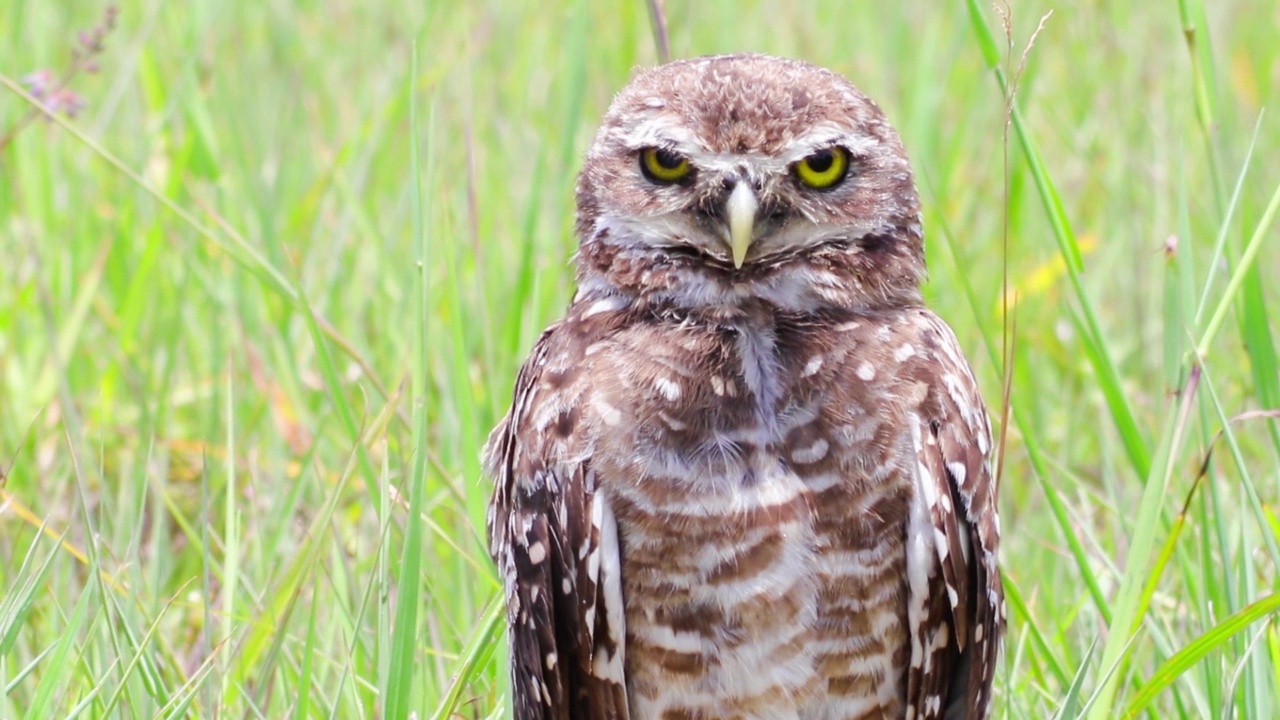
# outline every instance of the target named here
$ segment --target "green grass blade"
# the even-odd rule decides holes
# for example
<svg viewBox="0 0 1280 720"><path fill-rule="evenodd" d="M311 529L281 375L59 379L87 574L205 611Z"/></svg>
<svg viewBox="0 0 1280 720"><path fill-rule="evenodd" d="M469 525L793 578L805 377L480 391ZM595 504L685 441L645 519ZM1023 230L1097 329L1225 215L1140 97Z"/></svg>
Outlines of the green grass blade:
<svg viewBox="0 0 1280 720"><path fill-rule="evenodd" d="M93 602L96 591L95 586L88 586L81 594L74 607L48 664L46 671L42 673L31 704L24 715L25 720L40 720L57 716L55 701L57 690L67 682L67 677L75 666L71 661L79 632L84 625L97 615L101 608Z"/></svg>
<svg viewBox="0 0 1280 720"><path fill-rule="evenodd" d="M1097 647L1096 640L1089 647L1080 663L1076 673L1067 689L1060 706L1054 716L1054 720L1073 720L1079 716L1081 709L1082 691L1086 677L1091 666L1091 662Z"/></svg>
<svg viewBox="0 0 1280 720"><path fill-rule="evenodd" d="M33 570L37 551L41 544L40 540L45 537L45 525L42 524L29 546L20 566L15 574L15 581L0 598L0 657L8 655L25 623L28 616L36 602L40 597L39 593L43 587L47 576L58 553L62 538L60 537L39 566Z"/></svg>
<svg viewBox="0 0 1280 720"><path fill-rule="evenodd" d="M1142 593L1149 571L1149 563L1169 481L1175 470L1182 447L1198 385L1199 371L1196 367L1180 394L1173 413L1169 414L1156 457L1158 462L1153 467L1152 476L1147 478L1137 510L1131 545L1126 556L1124 575L1113 606L1114 613L1102 657L1102 667L1120 667L1146 610L1146 601ZM1117 683L1121 673L1113 673L1100 688L1088 715L1091 720L1106 720L1112 717Z"/></svg>
<svg viewBox="0 0 1280 720"><path fill-rule="evenodd" d="M294 717L300 720L305 720L310 717L311 696L313 677L313 660L316 653L317 630L316 621L320 604L313 597L310 606L307 629L303 651L303 664L297 685L298 689Z"/></svg>
<svg viewBox="0 0 1280 720"><path fill-rule="evenodd" d="M429 302L427 270L430 266L429 240L423 225L422 172L419 166L418 126L416 82L410 82L410 126L413 130L409 149L413 180L411 200L416 261L416 287L415 342L413 384L413 420L414 456L409 488L409 510L405 521L404 542L398 579L398 594L392 638L389 684L386 699L386 716L394 720L407 718L410 712L418 633L417 620L423 549L423 525L421 517L425 491L426 459L429 445L426 412L427 395L430 381L428 363L428 310ZM413 56L413 77L416 78L417 54L416 45Z"/></svg>
<svg viewBox="0 0 1280 720"><path fill-rule="evenodd" d="M1213 313L1202 331L1196 345L1197 354L1201 357L1206 356L1230 309L1241 291L1249 272L1261 249L1277 213L1280 209L1280 185L1277 185L1266 208L1233 271Z"/></svg>
<svg viewBox="0 0 1280 720"><path fill-rule="evenodd" d="M1240 170L1216 237L1212 253L1206 266L1210 270L1207 274L1195 312L1194 325L1199 326L1203 319L1203 314L1208 306L1210 297L1218 274L1217 270L1224 261L1227 239L1232 226L1232 220L1238 207L1262 124L1264 114L1260 113L1254 128L1254 132Z"/></svg>
<svg viewBox="0 0 1280 720"><path fill-rule="evenodd" d="M1028 130L1015 97L1008 100L1012 124L1059 247L1074 296L1084 318L1076 323L1086 344L1088 359L1097 376L1098 383L1135 474L1141 478L1149 475L1151 459L1147 443L1140 431L1129 402L1121 386L1120 377L1101 329L1091 298L1084 288L1080 275L1083 265L1082 254L1058 192L1039 151ZM981 48L1004 94L1011 92L1003 68L990 62L989 49L993 43L991 31L976 0L967 0L971 20Z"/></svg>
<svg viewBox="0 0 1280 720"><path fill-rule="evenodd" d="M102 710L103 716L111 716L124 697L130 675L137 669L143 676L144 682L150 690L153 697L166 701L155 689L158 685L155 679L156 675L148 657L152 650L151 643L166 615L181 592L173 598L170 598L149 625L144 636L137 639L132 639L133 653L121 670L121 680L113 694L109 697Z"/></svg>
<svg viewBox="0 0 1280 720"><path fill-rule="evenodd" d="M482 614L472 638L461 658L445 696L432 715L432 720L447 720L458 713L457 707L463 692L475 682L483 666L495 651L505 627L505 605L501 595L496 595Z"/></svg>
<svg viewBox="0 0 1280 720"><path fill-rule="evenodd" d="M1236 612L1193 640L1162 664L1134 696L1124 713L1124 718L1133 718L1142 713L1156 696L1169 687L1183 674L1210 653L1228 642L1237 634L1256 622L1280 611L1280 593L1273 593Z"/></svg>

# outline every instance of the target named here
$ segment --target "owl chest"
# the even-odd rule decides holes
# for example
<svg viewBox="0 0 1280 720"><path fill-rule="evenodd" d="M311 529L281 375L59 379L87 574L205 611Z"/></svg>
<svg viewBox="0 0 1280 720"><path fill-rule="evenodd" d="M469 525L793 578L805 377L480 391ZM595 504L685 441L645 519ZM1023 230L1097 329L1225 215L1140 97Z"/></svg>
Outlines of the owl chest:
<svg viewBox="0 0 1280 720"><path fill-rule="evenodd" d="M601 389L600 411L615 421L592 457L598 479L616 514L621 542L628 639L628 663L633 701L644 707L660 708L673 698L701 697L726 718L748 707L722 704L734 696L753 697L761 687L776 686L786 707L822 707L827 669L839 667L826 659L823 648L868 647L867 667L883 668L869 684L893 689L899 675L892 667L900 638L880 638L895 623L853 623L877 637L858 637L859 630L840 627L851 605L896 618L903 606L896 591L884 592L876 580L900 551L908 493L902 472L883 472L874 409L824 386L809 357L789 357L765 340L737 340L707 352L703 363L631 354L623 383ZM751 711L747 717L772 716Z"/></svg>
<svg viewBox="0 0 1280 720"><path fill-rule="evenodd" d="M696 535L702 518L719 525L719 536L731 525L755 532L765 525L787 528L797 544L823 524L832 510L827 504L831 492L860 491L862 506L904 493L901 473L887 478L885 472L902 459L883 396L843 381L842 366L857 360L820 344L823 333L786 334L764 324L724 330L665 332L663 343L641 334L614 345L605 360L613 366L608 381L590 389L588 404L597 421L592 463L607 492L634 506L637 534L649 523L665 519L662 536L679 537L681 528ZM627 507L619 509L620 521L628 521Z"/></svg>
<svg viewBox="0 0 1280 720"><path fill-rule="evenodd" d="M613 344L601 359L609 368L599 375L608 379L588 390L590 412L595 418L594 462L611 466L604 476L617 479L621 489L637 489L659 507L696 503L737 513L820 492L840 477L866 475L894 452L885 396L871 383L847 383L845 366L858 361L857 345L834 349L827 331L783 332L770 322L727 329L661 329L660 333L636 331Z"/></svg>
<svg viewBox="0 0 1280 720"><path fill-rule="evenodd" d="M773 419L773 428L749 422L736 427L720 426L696 442L658 438L638 427L622 445L593 457L598 479L617 517L630 596L640 608L649 596L664 605L681 604L691 607L718 607L737 618L758 618L737 630L749 632L751 624L811 622L818 610L823 578L862 567L869 572L884 567L893 539L903 536L911 492L906 471L895 459L885 462L870 443L846 443L816 418L801 423L797 412Z"/></svg>

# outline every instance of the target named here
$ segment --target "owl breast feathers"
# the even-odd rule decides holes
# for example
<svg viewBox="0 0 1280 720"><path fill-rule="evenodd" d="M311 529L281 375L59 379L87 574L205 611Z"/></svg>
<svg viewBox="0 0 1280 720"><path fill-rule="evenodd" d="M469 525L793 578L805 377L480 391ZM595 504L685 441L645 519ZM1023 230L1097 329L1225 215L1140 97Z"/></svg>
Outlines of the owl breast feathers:
<svg viewBox="0 0 1280 720"><path fill-rule="evenodd" d="M489 437L484 466L496 485L489 520L492 550L506 587L514 707L518 719L985 718L1005 622L997 558L999 531L988 418L971 372L948 325L922 306L918 287L925 270L918 198L904 149L879 109L845 79L809 64L758 55L731 55L676 62L641 73L615 99L590 150L578 184L578 291L564 319L544 332L518 375L511 410Z"/></svg>

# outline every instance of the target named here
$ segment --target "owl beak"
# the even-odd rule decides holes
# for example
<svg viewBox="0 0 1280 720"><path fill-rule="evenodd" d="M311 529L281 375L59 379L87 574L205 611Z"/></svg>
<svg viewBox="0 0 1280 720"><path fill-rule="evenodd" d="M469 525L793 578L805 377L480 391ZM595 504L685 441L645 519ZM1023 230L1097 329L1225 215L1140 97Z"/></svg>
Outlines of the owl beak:
<svg viewBox="0 0 1280 720"><path fill-rule="evenodd" d="M734 266L739 270L742 266L753 238L754 228L759 202L749 183L738 182L726 201L726 213L729 225L730 245Z"/></svg>

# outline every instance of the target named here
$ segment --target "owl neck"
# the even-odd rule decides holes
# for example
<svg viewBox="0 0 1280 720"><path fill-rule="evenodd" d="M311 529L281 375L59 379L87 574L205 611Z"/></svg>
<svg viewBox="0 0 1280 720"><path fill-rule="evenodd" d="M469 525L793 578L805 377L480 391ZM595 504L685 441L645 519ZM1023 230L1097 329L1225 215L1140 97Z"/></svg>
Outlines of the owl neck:
<svg viewBox="0 0 1280 720"><path fill-rule="evenodd" d="M919 285L925 274L921 236L909 228L898 228L890 235L865 237L852 246L825 245L763 263L748 263L738 270L698 254L618 241L601 233L580 245L577 260L578 302L606 300L662 308L717 311L764 304L789 313L806 313L832 310L873 311L921 304Z"/></svg>

